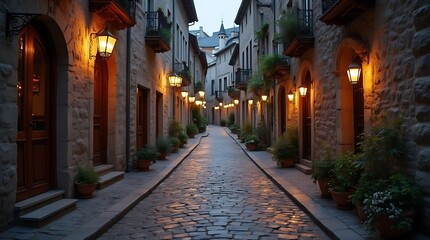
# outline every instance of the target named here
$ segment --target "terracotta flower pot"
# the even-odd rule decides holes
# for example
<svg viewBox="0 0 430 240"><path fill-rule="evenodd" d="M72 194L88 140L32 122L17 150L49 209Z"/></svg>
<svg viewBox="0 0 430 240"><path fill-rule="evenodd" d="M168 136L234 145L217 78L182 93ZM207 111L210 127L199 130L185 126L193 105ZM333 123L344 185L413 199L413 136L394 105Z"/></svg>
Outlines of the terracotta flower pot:
<svg viewBox="0 0 430 240"><path fill-rule="evenodd" d="M161 160L165 160L167 156L167 152L160 152L159 157L158 159Z"/></svg>
<svg viewBox="0 0 430 240"><path fill-rule="evenodd" d="M326 179L318 179L318 182L319 188L321 192L321 198L332 198L331 191L330 193L328 182L330 180Z"/></svg>
<svg viewBox="0 0 430 240"><path fill-rule="evenodd" d="M150 160L143 159L140 159L136 160L136 168L140 171L148 171L152 161Z"/></svg>
<svg viewBox="0 0 430 240"><path fill-rule="evenodd" d="M95 195L92 194L94 193L96 189L97 183L85 184L83 184L75 182L75 186L77 190L79 198L88 199L86 198L91 198Z"/></svg>
<svg viewBox="0 0 430 240"><path fill-rule="evenodd" d="M286 158L288 159L284 159L280 161L282 162L280 167L285 168L290 168L294 167L295 161L293 158Z"/></svg>
<svg viewBox="0 0 430 240"><path fill-rule="evenodd" d="M340 209L346 210L354 208L351 202L349 196L353 193L351 192L341 192L331 191L331 194L333 199L335 203L337 208Z"/></svg>
<svg viewBox="0 0 430 240"><path fill-rule="evenodd" d="M256 143L246 143L245 145L249 151L256 151L258 146L258 144Z"/></svg>
<svg viewBox="0 0 430 240"><path fill-rule="evenodd" d="M367 215L362 204L356 204L356 212L358 216L360 221L363 222L367 220Z"/></svg>
<svg viewBox="0 0 430 240"><path fill-rule="evenodd" d="M397 227L395 221L391 220L387 214L382 214L377 217L375 226L376 228L379 232L382 237L386 239L398 239L404 236L409 232L412 230L410 229L404 229ZM412 221L415 214L415 213L414 209L403 214L403 217L408 218Z"/></svg>

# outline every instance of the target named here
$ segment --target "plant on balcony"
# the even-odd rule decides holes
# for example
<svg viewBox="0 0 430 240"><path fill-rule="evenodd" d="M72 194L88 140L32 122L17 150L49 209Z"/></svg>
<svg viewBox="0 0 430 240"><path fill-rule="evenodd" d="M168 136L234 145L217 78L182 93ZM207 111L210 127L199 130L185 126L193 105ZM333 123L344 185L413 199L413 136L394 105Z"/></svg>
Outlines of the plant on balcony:
<svg viewBox="0 0 430 240"><path fill-rule="evenodd" d="M230 86L228 89L228 95L233 99L239 99L240 97L240 90L237 90L234 86Z"/></svg>
<svg viewBox="0 0 430 240"><path fill-rule="evenodd" d="M282 57L277 54L272 54L274 55L263 55L260 59L259 67L259 71L267 78L271 78L275 77L277 69L277 66L285 66L287 65L286 61Z"/></svg>
<svg viewBox="0 0 430 240"><path fill-rule="evenodd" d="M169 44L171 40L171 28L169 24L168 27L160 28L160 36L164 39L167 44Z"/></svg>
<svg viewBox="0 0 430 240"><path fill-rule="evenodd" d="M268 23L265 23L261 25L260 29L255 32L255 37L258 39L262 40L266 36L268 31L269 25Z"/></svg>
<svg viewBox="0 0 430 240"><path fill-rule="evenodd" d="M264 81L260 74L254 74L250 80L249 80L247 88L248 88L248 90L252 92L258 96L260 96L262 92L264 84Z"/></svg>
<svg viewBox="0 0 430 240"><path fill-rule="evenodd" d="M297 14L291 9L283 12L279 21L279 26L281 38L282 43L286 46L290 45L290 44L297 35L299 28L299 24Z"/></svg>
<svg viewBox="0 0 430 240"><path fill-rule="evenodd" d="M204 91L204 85L202 81L199 81L195 83L194 87L194 91L196 92L200 91Z"/></svg>

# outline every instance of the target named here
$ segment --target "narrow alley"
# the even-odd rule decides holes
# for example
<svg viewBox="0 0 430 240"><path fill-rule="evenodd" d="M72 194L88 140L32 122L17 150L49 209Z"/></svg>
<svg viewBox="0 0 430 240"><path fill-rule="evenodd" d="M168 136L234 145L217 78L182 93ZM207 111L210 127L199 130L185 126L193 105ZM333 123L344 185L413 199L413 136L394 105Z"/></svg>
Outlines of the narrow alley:
<svg viewBox="0 0 430 240"><path fill-rule="evenodd" d="M98 239L330 239L327 235L274 184L265 176L226 132L221 127L210 127L208 137L202 139L199 145L163 183Z"/></svg>

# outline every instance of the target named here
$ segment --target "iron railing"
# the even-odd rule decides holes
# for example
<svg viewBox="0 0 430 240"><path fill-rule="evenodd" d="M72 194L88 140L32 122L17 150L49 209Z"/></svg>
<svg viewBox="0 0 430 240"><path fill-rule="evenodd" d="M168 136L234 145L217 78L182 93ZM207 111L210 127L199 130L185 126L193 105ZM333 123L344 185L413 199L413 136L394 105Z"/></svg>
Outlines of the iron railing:
<svg viewBox="0 0 430 240"><path fill-rule="evenodd" d="M302 35L313 36L313 11L310 9L301 9L297 8L298 28L298 35Z"/></svg>
<svg viewBox="0 0 430 240"><path fill-rule="evenodd" d="M236 72L236 84L247 84L248 80L252 77L252 69L238 69Z"/></svg>
<svg viewBox="0 0 430 240"><path fill-rule="evenodd" d="M163 38L165 42L169 43L171 38L171 24L169 23L168 22L167 18L162 11L157 11L153 12L148 12L146 13L147 19L146 34L149 35L158 35Z"/></svg>

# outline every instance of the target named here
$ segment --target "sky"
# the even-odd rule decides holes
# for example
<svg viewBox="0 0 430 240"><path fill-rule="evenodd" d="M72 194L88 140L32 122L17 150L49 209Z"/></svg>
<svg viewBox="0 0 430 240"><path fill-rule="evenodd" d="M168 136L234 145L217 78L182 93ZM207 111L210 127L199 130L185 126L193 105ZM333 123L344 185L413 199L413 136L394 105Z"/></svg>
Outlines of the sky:
<svg viewBox="0 0 430 240"><path fill-rule="evenodd" d="M219 31L221 24L222 19L225 28L232 28L234 25L234 20L236 16L238 10L242 0L194 0L198 21L192 26L190 26L190 30L198 30L200 26L203 26L203 29L210 37L214 31Z"/></svg>

